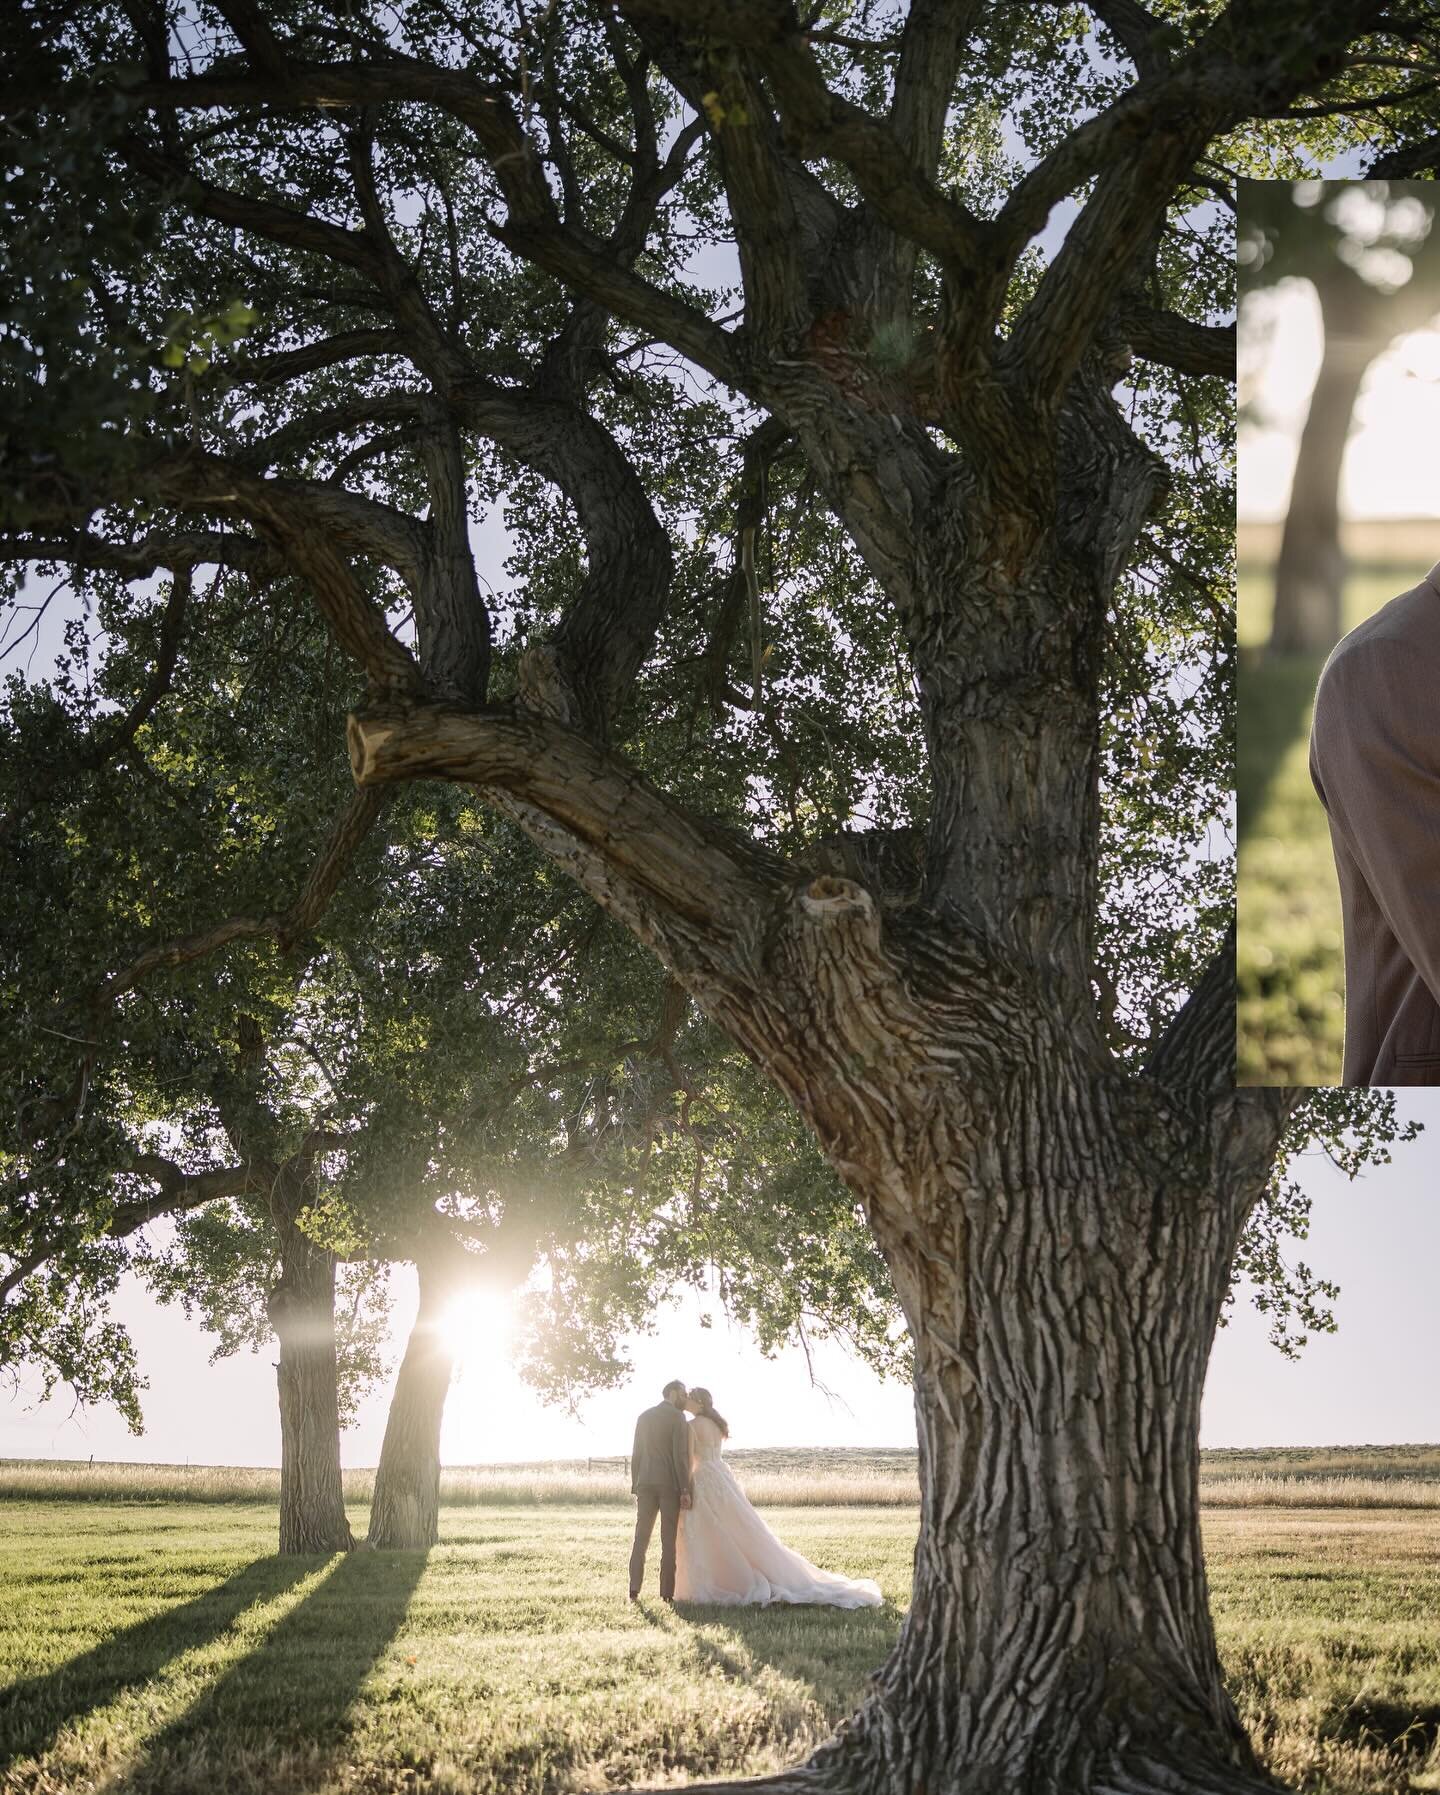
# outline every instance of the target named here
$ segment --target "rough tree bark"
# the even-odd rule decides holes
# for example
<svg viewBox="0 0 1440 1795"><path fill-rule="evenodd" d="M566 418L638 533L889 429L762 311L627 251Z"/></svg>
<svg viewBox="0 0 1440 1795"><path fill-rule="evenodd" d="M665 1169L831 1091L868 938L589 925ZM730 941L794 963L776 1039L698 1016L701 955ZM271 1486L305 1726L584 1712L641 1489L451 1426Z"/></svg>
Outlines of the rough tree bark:
<svg viewBox="0 0 1440 1795"><path fill-rule="evenodd" d="M281 1273L268 1298L268 1314L280 1344L277 1378L281 1434L281 1472L279 1550L282 1555L350 1551L355 1543L345 1511L342 1488L335 1323L335 1256L303 1233L296 1223L304 1192L298 1180L281 1173L271 1210L280 1236Z"/></svg>
<svg viewBox="0 0 1440 1795"><path fill-rule="evenodd" d="M1052 1066L1010 1085L1012 1108L952 1163L984 1168L933 1190L923 1252L897 1237L886 1250L917 1342L916 1406L923 1496L912 1605L898 1645L866 1706L815 1763L827 1787L861 1790L1045 1791L1253 1790L1265 1786L1223 1684L1209 1612L1198 1511L1198 1426L1205 1367L1234 1249L1237 1220L1256 1190L1242 1176L1219 1204L1206 1166L1163 1110L1116 1099L1101 1081Z"/></svg>
<svg viewBox="0 0 1440 1795"><path fill-rule="evenodd" d="M454 1353L441 1323L455 1286L435 1257L422 1254L417 1260L419 1307L391 1399L372 1500L367 1545L377 1549L427 1550L438 1542L440 1438L444 1409L454 1370Z"/></svg>

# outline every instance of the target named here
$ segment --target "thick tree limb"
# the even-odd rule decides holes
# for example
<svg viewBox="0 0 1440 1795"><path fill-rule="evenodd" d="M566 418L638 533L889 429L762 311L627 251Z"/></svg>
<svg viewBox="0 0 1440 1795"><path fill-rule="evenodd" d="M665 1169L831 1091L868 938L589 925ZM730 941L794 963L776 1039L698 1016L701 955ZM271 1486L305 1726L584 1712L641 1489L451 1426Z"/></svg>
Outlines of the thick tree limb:
<svg viewBox="0 0 1440 1795"><path fill-rule="evenodd" d="M569 715L580 726L603 739L650 650L667 600L673 572L672 548L633 465L613 437L578 404L533 388L506 388L492 382L469 380L456 387L449 398L457 416L560 488L574 506L585 538L588 571L553 635L553 649Z"/></svg>
<svg viewBox="0 0 1440 1795"><path fill-rule="evenodd" d="M1419 143L1399 146L1379 157L1367 171L1365 179L1408 179L1420 176L1440 177L1440 133Z"/></svg>
<svg viewBox="0 0 1440 1795"><path fill-rule="evenodd" d="M988 10L982 0L912 0L905 19L889 121L899 145L928 182L936 179L947 114L953 98L955 82L968 41Z"/></svg>
<svg viewBox="0 0 1440 1795"><path fill-rule="evenodd" d="M430 492L428 523L430 538L426 575L414 593L421 668L429 687L445 702L483 704L486 694L491 644L488 612L480 595L468 533L467 481L465 459L456 423L437 400L428 403L420 444Z"/></svg>
<svg viewBox="0 0 1440 1795"><path fill-rule="evenodd" d="M220 377L237 384L279 385L304 375L365 357L407 354L401 334L387 327L338 333L292 349L256 355L240 354Z"/></svg>
<svg viewBox="0 0 1440 1795"><path fill-rule="evenodd" d="M135 543L125 543L78 531L64 536L0 538L0 561L56 562L75 568L115 572L133 579L142 579L163 568L180 574L201 565L229 567L261 579L274 578L284 571L284 563L263 540L231 532L195 530L146 537Z"/></svg>
<svg viewBox="0 0 1440 1795"><path fill-rule="evenodd" d="M377 256L365 233L330 224L309 213L272 201L258 200L204 180L143 141L132 137L120 145L120 153L128 165L155 182L195 213L352 268L373 278L377 271Z"/></svg>
<svg viewBox="0 0 1440 1795"><path fill-rule="evenodd" d="M1146 1073L1160 1082L1218 1095L1235 1087L1236 1024L1235 929L1233 922L1224 940L1211 959L1199 983L1153 1047L1146 1062Z"/></svg>
<svg viewBox="0 0 1440 1795"><path fill-rule="evenodd" d="M422 777L435 777L495 789L536 808L567 834L580 853L571 870L588 886L601 874L620 878L667 913L726 937L744 929L786 884L784 864L732 832L698 819L631 769L624 761L550 719L518 711L457 712L436 706L376 707L353 713L348 727L352 770L361 790Z"/></svg>
<svg viewBox="0 0 1440 1795"><path fill-rule="evenodd" d="M1213 326L1195 323L1175 313L1127 300L1118 305L1112 313L1113 320L1137 357L1171 367L1179 372L1197 375L1213 375L1233 380L1235 376L1236 334L1235 325Z"/></svg>
<svg viewBox="0 0 1440 1795"><path fill-rule="evenodd" d="M762 68L776 99L787 137L804 153L831 156L847 164L864 196L886 223L934 253L942 262L980 272L988 235L983 222L932 184L896 129L831 91L789 7L780 0L697 0L681 9L671 0L621 0L621 11L636 24L678 24L688 34L741 48ZM901 109L905 129L924 129L915 85L911 83ZM738 135L744 124L730 126Z"/></svg>
<svg viewBox="0 0 1440 1795"><path fill-rule="evenodd" d="M349 557L371 557L397 570L414 591L426 576L429 545L424 529L404 512L323 483L258 477L248 469L221 457L191 453L159 456L145 466L143 477L150 491L185 509L232 509L256 524L309 584L338 641L362 665L377 691L419 693L425 689L421 673L409 651L389 632L382 612L361 586Z"/></svg>
<svg viewBox="0 0 1440 1795"><path fill-rule="evenodd" d="M795 340L811 320L810 288L817 268L824 265L841 210L804 164L786 148L767 93L751 65L696 39L684 21L637 14L628 19L669 81L708 125L734 224L744 292L746 336L776 352Z"/></svg>
<svg viewBox="0 0 1440 1795"><path fill-rule="evenodd" d="M1021 181L1001 212L996 228L1006 233L1006 253L1015 255L1042 224L1054 204L1093 176L1093 193L1038 284L1011 337L1011 347L1038 402L1056 404L1143 247L1152 237L1177 189L1213 137L1248 117L1268 117L1300 92L1333 74L1348 42L1372 21L1365 0L1328 0L1278 13L1251 0L1233 0L1196 50L1165 75L1143 80L1100 116L1082 125Z"/></svg>
<svg viewBox="0 0 1440 1795"><path fill-rule="evenodd" d="M1163 35L1167 25L1136 0L1091 0L1091 11L1110 30L1132 61L1141 77L1161 73L1169 65L1169 53L1164 47Z"/></svg>

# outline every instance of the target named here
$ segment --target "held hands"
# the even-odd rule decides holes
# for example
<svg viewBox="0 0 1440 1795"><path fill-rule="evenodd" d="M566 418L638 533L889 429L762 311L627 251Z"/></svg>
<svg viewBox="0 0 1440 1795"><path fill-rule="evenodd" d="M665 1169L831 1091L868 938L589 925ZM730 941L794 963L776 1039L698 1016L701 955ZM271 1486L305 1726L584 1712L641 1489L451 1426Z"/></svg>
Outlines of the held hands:
<svg viewBox="0 0 1440 1795"><path fill-rule="evenodd" d="M692 1505L692 1497L690 1493L681 1493L679 1505L682 1511L689 1510Z"/></svg>

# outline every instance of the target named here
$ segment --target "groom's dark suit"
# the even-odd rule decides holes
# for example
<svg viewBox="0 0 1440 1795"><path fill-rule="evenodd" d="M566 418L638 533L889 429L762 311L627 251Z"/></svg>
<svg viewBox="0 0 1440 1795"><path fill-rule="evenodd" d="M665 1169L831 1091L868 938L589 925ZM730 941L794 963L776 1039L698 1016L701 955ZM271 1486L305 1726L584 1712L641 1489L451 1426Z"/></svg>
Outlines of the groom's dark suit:
<svg viewBox="0 0 1440 1795"><path fill-rule="evenodd" d="M663 1599L673 1599L675 1590L677 1538L681 1499L691 1493L690 1440L684 1413L667 1400L642 1413L637 1422L631 1464L632 1489L637 1499L637 1518L629 1572L630 1595L638 1595L643 1581L646 1554L657 1514L661 1521L660 1593Z"/></svg>
<svg viewBox="0 0 1440 1795"><path fill-rule="evenodd" d="M1343 1082L1347 1085L1440 1085L1440 570L1439 563L1420 585L1393 600L1340 641L1321 674L1315 704L1310 757L1311 777L1328 814L1342 901L1346 994Z"/></svg>

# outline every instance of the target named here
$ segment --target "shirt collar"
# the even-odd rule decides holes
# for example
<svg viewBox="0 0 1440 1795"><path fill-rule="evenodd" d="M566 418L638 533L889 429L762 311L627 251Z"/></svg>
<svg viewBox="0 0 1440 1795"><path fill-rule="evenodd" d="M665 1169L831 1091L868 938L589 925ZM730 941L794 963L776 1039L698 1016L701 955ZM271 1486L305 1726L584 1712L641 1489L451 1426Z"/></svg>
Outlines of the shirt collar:
<svg viewBox="0 0 1440 1795"><path fill-rule="evenodd" d="M1440 562L1437 562L1425 577L1427 582L1440 594Z"/></svg>

